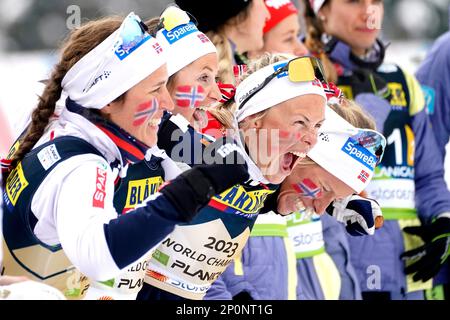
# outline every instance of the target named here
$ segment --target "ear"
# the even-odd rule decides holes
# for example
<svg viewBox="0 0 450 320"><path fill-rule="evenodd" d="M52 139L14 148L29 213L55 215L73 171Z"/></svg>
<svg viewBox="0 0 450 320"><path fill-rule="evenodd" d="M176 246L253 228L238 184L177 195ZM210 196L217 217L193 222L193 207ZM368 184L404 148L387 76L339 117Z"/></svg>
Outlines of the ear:
<svg viewBox="0 0 450 320"><path fill-rule="evenodd" d="M108 116L118 111L120 108L119 102L113 102L115 101L108 103L107 105L100 110L102 114L104 114Z"/></svg>
<svg viewBox="0 0 450 320"><path fill-rule="evenodd" d="M246 119L245 120L248 124L248 128L251 129L258 129L262 128L263 122L263 118L265 117L259 117L255 115L251 115Z"/></svg>
<svg viewBox="0 0 450 320"><path fill-rule="evenodd" d="M319 11L317 14L317 18L319 19L322 24L325 24L327 20L328 16L330 13L330 6L326 5L324 5Z"/></svg>
<svg viewBox="0 0 450 320"><path fill-rule="evenodd" d="M113 110L112 103L110 103L108 104L104 107L101 110L101 112L108 115L112 113L112 108Z"/></svg>

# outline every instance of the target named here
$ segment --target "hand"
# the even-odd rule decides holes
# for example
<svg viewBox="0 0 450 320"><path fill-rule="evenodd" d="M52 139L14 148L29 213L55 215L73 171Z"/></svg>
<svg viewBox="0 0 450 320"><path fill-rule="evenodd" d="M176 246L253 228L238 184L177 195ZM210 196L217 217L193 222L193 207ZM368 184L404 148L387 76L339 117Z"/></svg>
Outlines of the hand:
<svg viewBox="0 0 450 320"><path fill-rule="evenodd" d="M28 280L28 278L23 276L0 276L0 286L5 286L10 285L16 283L23 282Z"/></svg>
<svg viewBox="0 0 450 320"><path fill-rule="evenodd" d="M415 273L412 280L417 281L421 280L425 282L433 277L438 273L441 266L447 259L450 253L450 218L441 217L435 220L432 224L420 226L406 227L402 230L407 233L421 237L425 243L424 245L418 248L404 252L400 256L407 264L405 271L406 274L410 274Z"/></svg>
<svg viewBox="0 0 450 320"><path fill-rule="evenodd" d="M364 198L358 195L352 195L340 200L336 200L326 209L327 213L334 217L338 221L344 224L348 233L353 236L371 235L375 234L375 230L381 227L384 221L380 206L374 199Z"/></svg>
<svg viewBox="0 0 450 320"><path fill-rule="evenodd" d="M179 211L185 212L187 221L190 221L200 208L206 205L213 196L221 193L237 184L241 184L249 180L248 167L239 146L230 138L225 137L215 141L206 147L203 154L203 164L197 165L191 169L184 172L175 179L161 187L160 192L167 196Z"/></svg>

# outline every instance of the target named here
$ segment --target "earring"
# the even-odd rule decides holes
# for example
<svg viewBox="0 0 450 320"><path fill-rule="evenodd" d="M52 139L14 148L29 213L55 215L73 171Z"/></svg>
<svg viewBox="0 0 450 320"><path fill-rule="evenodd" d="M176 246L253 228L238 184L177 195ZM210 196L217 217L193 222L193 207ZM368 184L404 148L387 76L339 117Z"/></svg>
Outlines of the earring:
<svg viewBox="0 0 450 320"><path fill-rule="evenodd" d="M319 17L318 15L319 20L323 22L327 21L326 20L326 17L324 15L320 15Z"/></svg>

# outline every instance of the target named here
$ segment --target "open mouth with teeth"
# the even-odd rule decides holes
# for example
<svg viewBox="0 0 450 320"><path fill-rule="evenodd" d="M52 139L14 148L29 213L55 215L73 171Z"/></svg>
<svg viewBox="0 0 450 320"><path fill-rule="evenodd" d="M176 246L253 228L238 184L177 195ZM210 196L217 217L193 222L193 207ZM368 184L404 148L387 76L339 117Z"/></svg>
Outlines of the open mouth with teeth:
<svg viewBox="0 0 450 320"><path fill-rule="evenodd" d="M206 127L208 123L208 117L206 113L207 108L203 106L199 106L198 108L197 106L193 114L193 118L197 125L200 129Z"/></svg>
<svg viewBox="0 0 450 320"><path fill-rule="evenodd" d="M283 172L287 172L290 173L299 160L303 159L306 157L306 153L299 152L295 151L291 151L284 154L281 158L280 162L280 166Z"/></svg>

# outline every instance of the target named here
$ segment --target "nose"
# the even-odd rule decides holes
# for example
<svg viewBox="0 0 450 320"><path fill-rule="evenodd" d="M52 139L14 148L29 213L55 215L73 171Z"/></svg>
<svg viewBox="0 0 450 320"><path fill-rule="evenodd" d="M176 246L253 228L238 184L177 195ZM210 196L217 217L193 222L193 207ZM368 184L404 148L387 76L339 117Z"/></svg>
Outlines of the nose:
<svg viewBox="0 0 450 320"><path fill-rule="evenodd" d="M303 136L302 141L303 142L305 143L311 148L315 145L317 141L318 129L316 128L309 128L305 133Z"/></svg>
<svg viewBox="0 0 450 320"><path fill-rule="evenodd" d="M220 100L222 96L221 92L216 82L215 81L208 95L208 98L214 102L216 102Z"/></svg>
<svg viewBox="0 0 450 320"><path fill-rule="evenodd" d="M299 56L303 56L308 54L309 52L305 45L299 40L301 39L297 39L296 41L296 45L294 51L294 55Z"/></svg>
<svg viewBox="0 0 450 320"><path fill-rule="evenodd" d="M170 95L166 86L165 85L159 97L159 99L160 109L170 111L174 109L174 104L172 99Z"/></svg>

